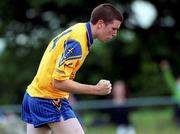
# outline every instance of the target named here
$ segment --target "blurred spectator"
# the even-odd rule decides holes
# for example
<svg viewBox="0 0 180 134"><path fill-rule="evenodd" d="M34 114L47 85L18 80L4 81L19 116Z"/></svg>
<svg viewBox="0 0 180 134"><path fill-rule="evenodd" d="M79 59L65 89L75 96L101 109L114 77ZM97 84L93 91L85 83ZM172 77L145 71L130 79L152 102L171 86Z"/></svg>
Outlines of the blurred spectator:
<svg viewBox="0 0 180 134"><path fill-rule="evenodd" d="M134 134L136 133L135 130L132 125L129 118L129 108L125 106L127 99L127 91L128 93L127 87L124 81L120 80L118 80L114 82L112 92L112 100L115 106L116 105L118 106L109 110L110 118L111 118L111 122L115 123L117 125L116 134Z"/></svg>
<svg viewBox="0 0 180 134"><path fill-rule="evenodd" d="M171 93L173 96L173 97L177 103L174 107L174 118L176 123L180 128L180 77L176 77L178 78L176 80L175 77L174 77L169 64L168 61L164 60L160 63L160 67L162 71L165 81L167 84L169 88L167 89L170 89Z"/></svg>

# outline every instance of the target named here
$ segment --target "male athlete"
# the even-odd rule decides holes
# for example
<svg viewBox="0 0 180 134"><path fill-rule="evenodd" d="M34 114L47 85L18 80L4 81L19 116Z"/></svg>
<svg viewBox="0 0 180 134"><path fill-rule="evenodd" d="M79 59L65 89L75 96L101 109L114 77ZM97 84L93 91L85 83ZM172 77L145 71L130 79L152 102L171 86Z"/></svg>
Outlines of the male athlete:
<svg viewBox="0 0 180 134"><path fill-rule="evenodd" d="M76 73L83 63L90 50L92 44L94 39L98 39L103 42L108 41L117 35L117 31L120 27L123 20L121 13L111 4L101 4L94 9L91 14L90 22L84 23L78 23L74 25L55 37L49 44L43 56L38 69L37 73L32 82L28 87L24 96L22 107L22 118L27 124L27 134L49 134L53 131L53 134L84 134L83 130L68 102L69 93L87 94L98 95L106 95L110 93L112 88L110 81L106 80L100 80L96 85L92 85L82 84L75 81L73 79Z"/></svg>

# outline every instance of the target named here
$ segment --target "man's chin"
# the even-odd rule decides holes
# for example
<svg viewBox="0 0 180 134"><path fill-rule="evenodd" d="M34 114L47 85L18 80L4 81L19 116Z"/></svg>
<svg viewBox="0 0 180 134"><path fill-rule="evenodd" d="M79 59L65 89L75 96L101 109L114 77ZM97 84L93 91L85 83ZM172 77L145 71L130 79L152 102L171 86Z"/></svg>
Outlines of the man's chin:
<svg viewBox="0 0 180 134"><path fill-rule="evenodd" d="M105 39L103 40L99 40L104 43L105 43L111 40L112 39Z"/></svg>

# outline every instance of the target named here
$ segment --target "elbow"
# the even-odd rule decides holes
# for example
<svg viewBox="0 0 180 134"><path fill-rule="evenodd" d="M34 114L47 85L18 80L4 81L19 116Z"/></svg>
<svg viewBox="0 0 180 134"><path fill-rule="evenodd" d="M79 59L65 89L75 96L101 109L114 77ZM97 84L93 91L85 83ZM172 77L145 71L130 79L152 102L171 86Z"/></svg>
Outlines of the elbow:
<svg viewBox="0 0 180 134"><path fill-rule="evenodd" d="M58 80L54 79L52 81L52 87L58 89Z"/></svg>
<svg viewBox="0 0 180 134"><path fill-rule="evenodd" d="M66 81L68 80L61 80L53 79L52 82L52 87L59 90L66 91L67 87L67 85L69 85Z"/></svg>
<svg viewBox="0 0 180 134"><path fill-rule="evenodd" d="M56 89L63 89L64 88L66 84L65 85L64 80L60 81L62 80L53 79L52 82L52 87Z"/></svg>

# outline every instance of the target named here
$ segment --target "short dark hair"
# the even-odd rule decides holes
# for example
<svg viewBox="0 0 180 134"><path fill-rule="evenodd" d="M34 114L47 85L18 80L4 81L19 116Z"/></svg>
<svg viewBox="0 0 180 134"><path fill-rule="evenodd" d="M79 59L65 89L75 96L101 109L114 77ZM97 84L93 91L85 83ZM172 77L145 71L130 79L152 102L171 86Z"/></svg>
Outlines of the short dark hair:
<svg viewBox="0 0 180 134"><path fill-rule="evenodd" d="M123 21L123 17L120 11L116 9L113 5L108 3L103 3L105 4L100 4L99 6L95 7L91 14L91 18L90 21L92 24L96 24L98 21L98 20L102 19L105 23L109 23L114 20L118 20L122 22Z"/></svg>

